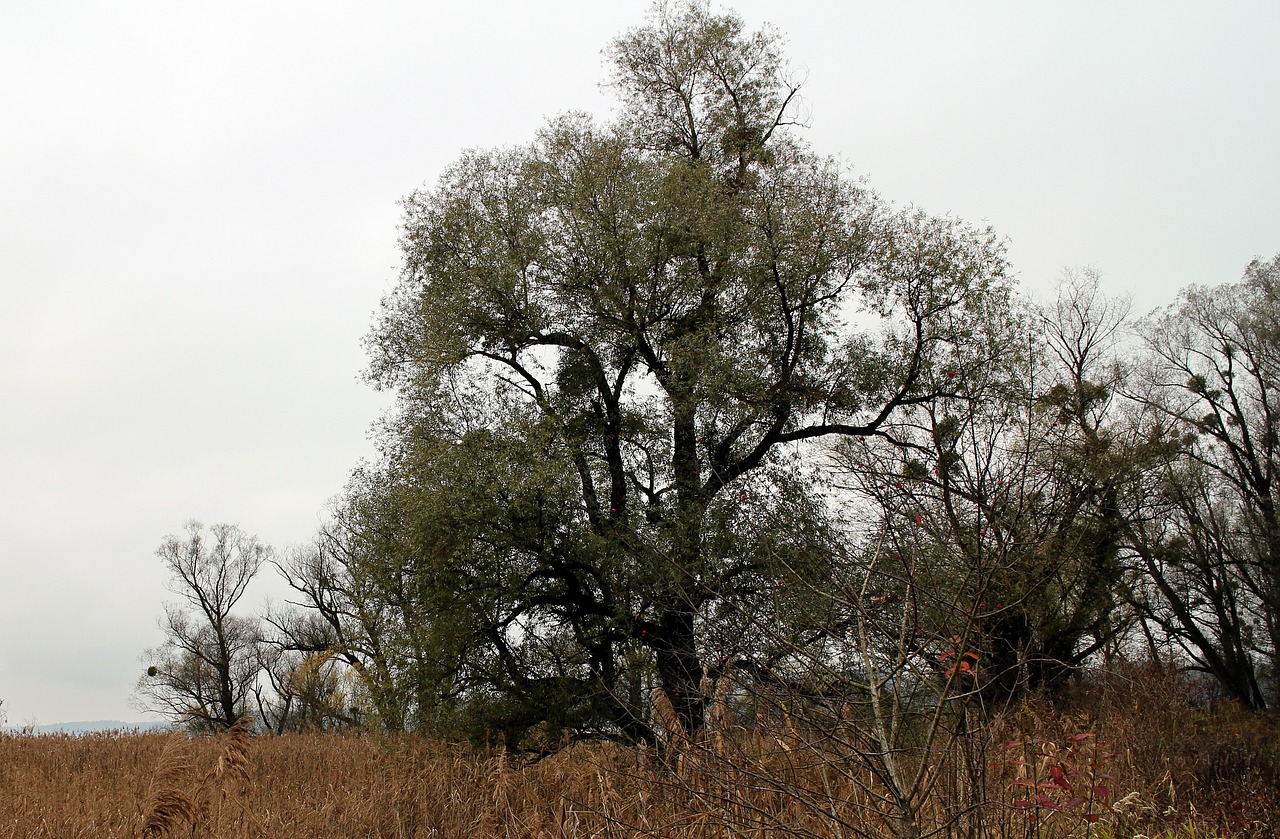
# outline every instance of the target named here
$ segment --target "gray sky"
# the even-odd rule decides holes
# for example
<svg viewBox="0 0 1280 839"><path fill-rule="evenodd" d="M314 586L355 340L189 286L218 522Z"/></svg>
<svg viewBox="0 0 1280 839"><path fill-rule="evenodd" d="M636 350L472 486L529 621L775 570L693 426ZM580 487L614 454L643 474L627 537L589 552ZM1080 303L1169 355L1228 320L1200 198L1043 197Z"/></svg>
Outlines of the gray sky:
<svg viewBox="0 0 1280 839"><path fill-rule="evenodd" d="M188 518L236 523L279 548L307 541L356 462L374 453L367 431L387 401L357 380L365 361L360 341L397 273L397 199L438 175L464 148L525 142L548 116L571 109L608 114L601 50L617 32L642 21L648 2L234 2L204 3L5 2L0 13L0 689L11 723L140 718L128 703L143 649L158 643L164 576L153 550ZM744 0L735 6L752 27L770 20L787 36L789 58L807 78L808 138L818 151L839 156L889 200L996 226L1024 286L1045 290L1065 266L1096 266L1110 290L1133 292L1138 311L1170 302L1183 285L1235 281L1250 258L1280 253L1280 3L1143 2L999 3ZM265 580L254 598L280 588Z"/></svg>

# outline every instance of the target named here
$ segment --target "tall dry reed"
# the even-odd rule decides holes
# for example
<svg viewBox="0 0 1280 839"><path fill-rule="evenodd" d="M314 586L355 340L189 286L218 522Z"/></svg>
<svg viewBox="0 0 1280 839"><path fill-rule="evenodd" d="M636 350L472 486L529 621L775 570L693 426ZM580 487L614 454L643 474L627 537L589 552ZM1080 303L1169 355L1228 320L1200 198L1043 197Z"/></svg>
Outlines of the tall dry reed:
<svg viewBox="0 0 1280 839"><path fill-rule="evenodd" d="M663 760L650 751L603 744L579 744L539 761L416 736L298 735L250 738L245 730L210 738L152 734L31 737L0 735L0 839L84 839L176 836L227 839L359 836L398 839L434 837L709 837L742 836L878 837L896 834L881 784L867 764L800 716L765 715L750 725L719 708L717 726L705 736L673 744ZM1270 719L1225 708L1198 707L1177 699L1176 683L1156 684L1168 675L1145 673L1094 681L1075 701L1032 702L975 733L985 739L981 819L947 809L962 780L965 755L939 749L910 758L929 761L936 792L923 802L919 823L924 834L1039 838L1093 836L1275 836L1277 741Z"/></svg>

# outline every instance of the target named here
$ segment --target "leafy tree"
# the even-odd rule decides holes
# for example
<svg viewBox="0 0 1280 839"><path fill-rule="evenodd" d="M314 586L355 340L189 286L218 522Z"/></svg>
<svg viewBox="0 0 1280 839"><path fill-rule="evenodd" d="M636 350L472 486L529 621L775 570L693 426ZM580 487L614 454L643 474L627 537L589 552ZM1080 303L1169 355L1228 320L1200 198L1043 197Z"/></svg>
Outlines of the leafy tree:
<svg viewBox="0 0 1280 839"><path fill-rule="evenodd" d="M276 630L275 646L308 660L322 660L329 671L345 666L348 680L358 683L365 706L349 709L353 720L395 731L413 727L445 727L449 701L457 692L460 629L468 624L462 592L451 591L430 559L447 555L456 538L454 526L429 514L418 481L398 482L394 476L359 471L313 545L295 551L279 569L301 598L302 611L276 612L267 618Z"/></svg>
<svg viewBox="0 0 1280 839"><path fill-rule="evenodd" d="M1262 708L1277 698L1263 686L1276 678L1280 644L1280 450L1280 255L1269 261L1255 260L1246 269L1242 282L1212 288L1194 287L1184 290L1178 303L1155 314L1144 327L1149 356L1137 397L1151 414L1152 434L1181 445L1181 457L1171 460L1151 491L1151 515L1137 520L1135 531L1149 590L1144 602L1149 617L1204 670L1214 675L1227 691L1249 707Z"/></svg>
<svg viewBox="0 0 1280 839"><path fill-rule="evenodd" d="M832 563L815 538L824 512L811 482L789 465L807 443L842 437L884 436L891 417L956 390L946 373L961 362L979 368L1001 345L998 312L1009 306L1001 245L990 231L885 205L833 161L814 155L791 131L798 86L786 80L776 34L744 32L740 19L696 4L657 8L649 23L618 38L611 50L622 115L609 125L575 114L554 120L524 147L466 153L439 181L405 200L404 272L371 338L373 380L400 394L400 412L387 433L386 480L417 488L419 508L452 529L450 550L422 552L415 572L426 587L465 602L467 706L507 719L644 735L644 690L653 672L686 728L700 725L708 698L702 678L717 671L717 643L775 574L781 545L818 581ZM786 520L763 543L739 525L774 509L780 494L811 497L812 515Z"/></svg>
<svg viewBox="0 0 1280 839"><path fill-rule="evenodd" d="M198 521L187 522L185 538L170 534L156 552L171 575L172 590L183 600L166 604L161 626L166 636L163 644L143 654L150 666L137 683L136 694L142 708L162 713L194 729L209 731L229 728L250 712L248 701L259 673L258 648L260 633L258 620L233 613L248 585L270 555L269 549L234 525L216 524L206 530Z"/></svg>

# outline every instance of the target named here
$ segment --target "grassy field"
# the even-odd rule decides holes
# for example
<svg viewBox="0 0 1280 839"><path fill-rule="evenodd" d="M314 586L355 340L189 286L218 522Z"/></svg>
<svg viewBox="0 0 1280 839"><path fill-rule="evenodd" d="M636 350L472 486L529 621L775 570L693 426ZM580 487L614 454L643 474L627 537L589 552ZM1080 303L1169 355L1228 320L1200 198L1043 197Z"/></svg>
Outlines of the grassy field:
<svg viewBox="0 0 1280 839"><path fill-rule="evenodd" d="M810 836L835 837L903 835L902 806L912 810L912 828L922 835L1207 837L1280 835L1280 744L1274 719L1223 708L1193 708L1157 685L1131 685L1056 706L1037 701L956 737L938 739L910 760L924 761L926 786L913 802L893 801L874 761L859 757L854 740L813 736L817 728L795 721L724 726L697 743L677 743L665 754L583 742L538 761L414 736L310 734L252 738L237 732L211 739L161 734L65 736L0 736L0 839L135 837L259 837Z"/></svg>

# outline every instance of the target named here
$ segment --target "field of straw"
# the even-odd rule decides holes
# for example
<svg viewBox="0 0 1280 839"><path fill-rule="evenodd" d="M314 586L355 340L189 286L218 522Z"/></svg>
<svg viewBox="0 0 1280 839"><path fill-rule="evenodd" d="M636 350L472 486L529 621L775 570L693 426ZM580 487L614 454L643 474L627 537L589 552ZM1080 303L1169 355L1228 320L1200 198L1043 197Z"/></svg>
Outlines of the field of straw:
<svg viewBox="0 0 1280 839"><path fill-rule="evenodd" d="M814 739L802 721L725 727L697 743L677 743L663 755L606 744L581 743L538 761L414 736L310 734L254 738L239 730L215 737L160 734L41 736L0 735L0 839L135 837L457 837L790 836L840 837L904 835L901 802L891 801L870 760L833 751L832 739ZM1280 741L1273 719L1227 709L1191 708L1157 686L1138 689L1130 688L1088 696L1072 705L1033 703L958 738L942 738L915 758L927 762L925 795L907 804L917 835L1056 837L1060 836L1139 837L1280 836Z"/></svg>

